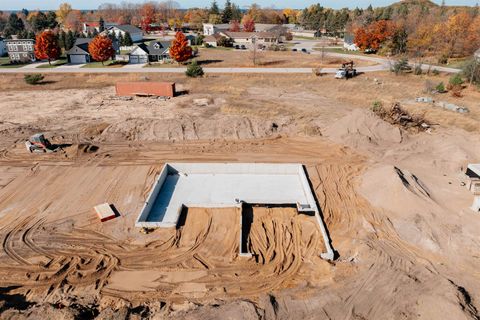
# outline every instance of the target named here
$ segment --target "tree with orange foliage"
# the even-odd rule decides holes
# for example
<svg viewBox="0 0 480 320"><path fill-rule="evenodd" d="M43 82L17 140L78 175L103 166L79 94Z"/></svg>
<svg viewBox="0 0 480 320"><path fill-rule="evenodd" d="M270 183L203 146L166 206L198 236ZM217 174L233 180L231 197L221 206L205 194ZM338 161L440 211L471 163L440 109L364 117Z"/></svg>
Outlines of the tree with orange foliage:
<svg viewBox="0 0 480 320"><path fill-rule="evenodd" d="M380 20L372 23L366 27L358 28L355 32L355 43L359 48L363 50L370 49L377 50L381 47L382 43L391 38L394 33L395 29L393 22L385 20Z"/></svg>
<svg viewBox="0 0 480 320"><path fill-rule="evenodd" d="M180 31L178 32L177 32L174 40L173 41L169 51L171 57L176 61L180 63L186 61L192 57L192 48L189 46L188 41L185 35Z"/></svg>
<svg viewBox="0 0 480 320"><path fill-rule="evenodd" d="M245 32L254 32L255 30L255 22L253 18L249 15L248 14L244 16L242 20L243 30Z"/></svg>
<svg viewBox="0 0 480 320"><path fill-rule="evenodd" d="M94 60L102 62L102 65L104 65L104 62L111 58L115 54L115 50L113 49L113 45L112 41L109 37L102 35L98 35L91 41L88 47L89 52L91 56L92 56Z"/></svg>
<svg viewBox="0 0 480 320"><path fill-rule="evenodd" d="M52 31L48 30L43 32L36 37L36 41L34 51L36 58L42 60L47 59L50 66L51 64L51 60L55 60L59 57L61 53L61 49L59 45L57 37Z"/></svg>
<svg viewBox="0 0 480 320"><path fill-rule="evenodd" d="M240 25L238 21L237 20L233 20L230 22L229 31L234 32L240 32Z"/></svg>
<svg viewBox="0 0 480 320"><path fill-rule="evenodd" d="M146 3L141 6L140 10L141 20L141 27L145 32L149 32L151 28L150 26L154 21L156 12L155 5L152 3Z"/></svg>

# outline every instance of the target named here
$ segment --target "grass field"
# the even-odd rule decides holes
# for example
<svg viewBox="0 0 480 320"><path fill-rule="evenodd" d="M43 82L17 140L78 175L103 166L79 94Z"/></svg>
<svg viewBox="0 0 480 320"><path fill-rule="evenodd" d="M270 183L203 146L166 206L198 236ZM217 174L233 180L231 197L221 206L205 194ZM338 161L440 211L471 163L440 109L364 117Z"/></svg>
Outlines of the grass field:
<svg viewBox="0 0 480 320"><path fill-rule="evenodd" d="M127 64L128 63L123 62L113 61L105 61L102 65L102 62L94 62L88 63L85 65L81 67L83 68L120 68Z"/></svg>
<svg viewBox="0 0 480 320"><path fill-rule="evenodd" d="M35 67L41 69L54 68L67 64L67 59L64 57L62 57L55 61L50 64L43 64L39 66Z"/></svg>

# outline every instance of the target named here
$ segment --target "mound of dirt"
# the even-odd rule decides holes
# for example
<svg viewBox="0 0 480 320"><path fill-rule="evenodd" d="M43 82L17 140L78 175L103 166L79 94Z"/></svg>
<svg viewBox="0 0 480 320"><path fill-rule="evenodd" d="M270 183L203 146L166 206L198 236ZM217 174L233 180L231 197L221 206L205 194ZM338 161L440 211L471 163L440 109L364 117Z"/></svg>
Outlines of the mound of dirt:
<svg viewBox="0 0 480 320"><path fill-rule="evenodd" d="M431 207L434 202L433 195L427 186L414 174L391 165L380 165L366 172L363 177L361 187L361 192L370 202L374 206L393 211L397 211L400 207L402 211L409 210L414 211L421 207Z"/></svg>
<svg viewBox="0 0 480 320"><path fill-rule="evenodd" d="M357 149L371 149L372 146L386 146L403 142L405 138L405 133L400 129L378 118L375 114L370 111L362 109L355 109L348 115L335 122L322 133L335 142L344 144Z"/></svg>

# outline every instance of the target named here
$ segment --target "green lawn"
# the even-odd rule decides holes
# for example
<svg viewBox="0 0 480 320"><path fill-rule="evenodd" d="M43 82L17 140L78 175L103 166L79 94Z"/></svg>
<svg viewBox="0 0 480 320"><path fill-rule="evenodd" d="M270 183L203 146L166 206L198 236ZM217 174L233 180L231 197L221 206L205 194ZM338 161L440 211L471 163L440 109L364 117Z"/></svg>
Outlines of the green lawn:
<svg viewBox="0 0 480 320"><path fill-rule="evenodd" d="M109 60L111 61L105 61L103 65L101 62L92 62L85 64L87 65L82 66L82 68L120 68L127 64L125 62L121 62L113 61Z"/></svg>
<svg viewBox="0 0 480 320"><path fill-rule="evenodd" d="M234 49L233 47L223 47L219 46L217 47L200 47L200 48L208 50L223 50L230 51Z"/></svg>
<svg viewBox="0 0 480 320"><path fill-rule="evenodd" d="M10 64L10 62L9 57L0 57L0 68L19 68L25 66L25 64Z"/></svg>
<svg viewBox="0 0 480 320"><path fill-rule="evenodd" d="M60 58L54 62L52 62L50 66L47 62L47 64L45 64L35 67L38 68L53 68L67 64L67 59L63 57L61 58Z"/></svg>

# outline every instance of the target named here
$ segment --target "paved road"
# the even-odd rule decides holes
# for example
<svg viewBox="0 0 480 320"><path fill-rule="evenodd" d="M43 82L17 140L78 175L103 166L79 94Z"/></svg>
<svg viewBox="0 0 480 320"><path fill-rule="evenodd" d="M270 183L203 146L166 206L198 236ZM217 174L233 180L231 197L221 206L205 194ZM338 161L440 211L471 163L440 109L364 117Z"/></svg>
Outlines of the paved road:
<svg viewBox="0 0 480 320"><path fill-rule="evenodd" d="M141 65L126 65L122 67L114 68L80 68L84 65L65 65L54 68L36 69L33 67L45 63L38 63L19 68L0 68L0 73L30 73L34 72L49 73L184 73L187 69L184 67L175 68L159 67L142 68ZM256 74L310 74L313 72L312 68L265 68L261 67L255 68L224 68L204 67L205 73ZM373 62L376 65L356 68L358 72L375 72L389 70L392 62L388 59L384 58L351 54L330 52L326 52L325 55L348 59L355 59ZM305 48L311 54L319 55L322 52L313 50L319 41L311 40L300 40L298 41L293 41L294 47L298 50ZM426 65L422 65L423 70L436 69L441 72L454 73L458 72L461 70L452 68ZM320 72L330 74L338 72L336 68L322 68ZM307 54L298 51L298 55Z"/></svg>
<svg viewBox="0 0 480 320"><path fill-rule="evenodd" d="M383 58L379 57L354 54L329 52L325 52L326 55L336 57L350 59L355 59L373 62L379 64L373 68L367 71L358 68L356 69L362 72L368 72L384 70L390 70L390 67L393 61L387 58ZM291 42L296 44L292 47L298 50L305 49L311 54L322 54L322 52L313 49L318 46L318 41L314 40L300 40ZM435 69L442 72L451 73L457 73L461 71L460 69L423 64L422 67L423 70L431 70ZM410 63L411 66L414 66L414 63Z"/></svg>

